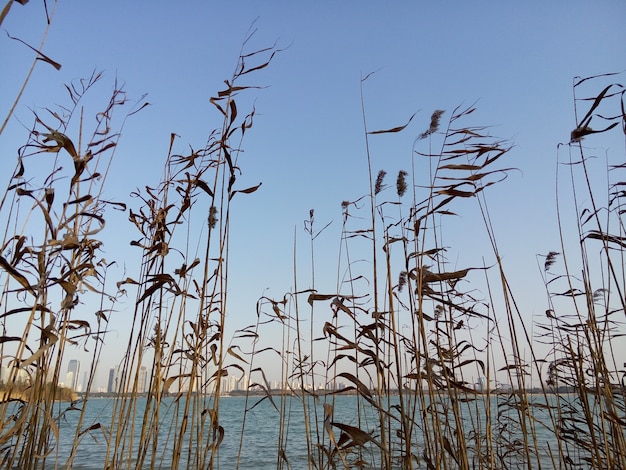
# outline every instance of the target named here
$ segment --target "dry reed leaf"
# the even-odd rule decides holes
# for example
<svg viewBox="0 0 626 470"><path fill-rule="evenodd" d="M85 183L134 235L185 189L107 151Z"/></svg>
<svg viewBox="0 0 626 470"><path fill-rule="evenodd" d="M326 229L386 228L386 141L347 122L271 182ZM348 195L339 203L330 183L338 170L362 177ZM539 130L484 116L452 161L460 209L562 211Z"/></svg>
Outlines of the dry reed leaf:
<svg viewBox="0 0 626 470"><path fill-rule="evenodd" d="M251 371L251 373L258 372L260 372L262 376L265 385L263 388L266 394L266 396L269 400L274 408L275 408L277 412L279 412L279 408L278 407L274 401L272 395L269 391L271 387L268 381L264 372L261 368L256 368Z"/></svg>
<svg viewBox="0 0 626 470"><path fill-rule="evenodd" d="M200 179L196 179L192 182L199 187L204 191L212 198L214 197L214 192L209 187L207 183Z"/></svg>
<svg viewBox="0 0 626 470"><path fill-rule="evenodd" d="M43 205L41 201L36 198L32 193L32 191L24 190L20 187L16 187L16 195L22 196L31 197L34 201L36 205L40 208L50 231L51 238L56 238L57 230L56 230L49 213L48 209Z"/></svg>
<svg viewBox="0 0 626 470"><path fill-rule="evenodd" d="M260 335L255 331L257 327L257 325L249 325L241 329L235 331L234 338L256 338Z"/></svg>
<svg viewBox="0 0 626 470"><path fill-rule="evenodd" d="M383 448L379 442L373 438L372 433L364 431L357 427L337 422L330 422L331 425L338 428L344 433L348 436L351 442L347 442L340 437L338 444L338 446L344 449L355 446L362 446L369 442L376 444L379 448Z"/></svg>
<svg viewBox="0 0 626 470"><path fill-rule="evenodd" d="M80 159L79 158L73 143L66 135L50 128L50 133L44 135L43 144L47 144L49 142L55 142L51 145L40 145L39 149L44 152L49 152L56 153L63 149L65 149L75 162Z"/></svg>
<svg viewBox="0 0 626 470"><path fill-rule="evenodd" d="M344 297L335 297L331 303L331 309L333 312L333 318L335 318L340 311L346 313L350 318L355 319L355 313L343 303L346 298Z"/></svg>
<svg viewBox="0 0 626 470"><path fill-rule="evenodd" d="M230 110L230 121L229 125L232 125L235 120L237 116L237 109L236 104L234 100L230 100L229 102Z"/></svg>
<svg viewBox="0 0 626 470"><path fill-rule="evenodd" d="M163 384L163 393L166 394L168 393L169 389L174 382L185 378L190 378L192 374L181 374L174 376L164 379Z"/></svg>
<svg viewBox="0 0 626 470"><path fill-rule="evenodd" d="M86 195L81 197L64 203L64 206L68 206L70 205L77 204L86 203L85 206L87 206L91 204L94 200L94 198L90 195Z"/></svg>
<svg viewBox="0 0 626 470"><path fill-rule="evenodd" d="M225 435L225 431L223 427L220 425L218 425L214 432L214 442L213 444L215 448L219 447L223 441Z"/></svg>
<svg viewBox="0 0 626 470"><path fill-rule="evenodd" d="M406 124L396 127L390 129L373 131L367 132L367 134L373 135L378 134L391 133L395 133L400 132L406 128L410 123L413 119L416 114L415 112L408 120Z"/></svg>
<svg viewBox="0 0 626 470"><path fill-rule="evenodd" d="M211 359L208 361L212 360L215 366L217 366L219 362L218 349L217 345L214 343L210 345Z"/></svg>
<svg viewBox="0 0 626 470"><path fill-rule="evenodd" d="M0 26L8 14L13 3L13 0L8 0L7 4L5 6L0 14Z"/></svg>
<svg viewBox="0 0 626 470"><path fill-rule="evenodd" d="M596 79L597 78L611 76L619 75L623 72L609 72L607 73L599 74L587 77L582 78L579 76L574 77L574 83L573 87L575 88L580 85L584 82L588 80Z"/></svg>
<svg viewBox="0 0 626 470"><path fill-rule="evenodd" d="M25 422L29 417L29 413L19 413L16 419L10 421L16 423L8 429L7 427L8 423L6 424L3 423L2 431L4 431L0 435L0 446L4 446L8 442L14 439L19 434L23 431ZM9 468L6 465L6 460L9 456L5 454L5 456L2 462L5 466L5 468ZM26 402L22 400L11 400L20 403L25 404Z"/></svg>
<svg viewBox="0 0 626 470"><path fill-rule="evenodd" d="M443 436L443 445L445 450L451 455L455 462L459 465L459 460L458 456L452 447L451 443L450 442L446 436Z"/></svg>
<svg viewBox="0 0 626 470"><path fill-rule="evenodd" d="M49 336L49 342L40 347L35 353L25 360L20 362L19 365L20 368L24 369L32 364L36 361L47 351L52 348L58 339L57 335L51 334Z"/></svg>
<svg viewBox="0 0 626 470"><path fill-rule="evenodd" d="M22 339L21 337L9 336L0 336L0 344L7 342L16 341L20 342Z"/></svg>
<svg viewBox="0 0 626 470"><path fill-rule="evenodd" d="M12 277L17 281L28 291L35 296L35 291L28 281L25 276L18 271L2 256L0 256L0 266Z"/></svg>
<svg viewBox="0 0 626 470"><path fill-rule="evenodd" d="M259 189L259 188L262 184L263 183L259 183L258 185L241 190L238 190L232 191L229 197L229 200L237 193L251 194L252 193Z"/></svg>
<svg viewBox="0 0 626 470"><path fill-rule="evenodd" d="M192 263L188 266L184 264L179 268L174 270L174 274L175 274L181 277L184 277L197 266L200 264L200 258L195 258Z"/></svg>
<svg viewBox="0 0 626 470"><path fill-rule="evenodd" d="M86 231L82 234L85 236L89 236L94 235L98 233L105 228L105 221L104 217L98 214L89 212L81 211L73 214L62 223L61 223L57 229L59 231L64 228L70 226L70 223L74 221L75 219L83 217L93 219L99 223L97 228Z"/></svg>
<svg viewBox="0 0 626 470"><path fill-rule="evenodd" d="M42 454L38 452L34 454L36 459L44 459L50 455L56 450L57 445L55 444L59 442L59 431L58 426L55 420L52 416L50 411L46 409L42 409L41 411L44 418L44 426L51 431L54 437L54 440L48 441L47 444L48 446Z"/></svg>
<svg viewBox="0 0 626 470"><path fill-rule="evenodd" d="M342 372L336 376L345 378L354 384L359 392L361 394L367 397L372 397L371 393L368 387L360 381L357 377L352 374L348 372Z"/></svg>
<svg viewBox="0 0 626 470"><path fill-rule="evenodd" d="M218 98L222 99L238 92L249 89L250 88L256 88L258 89L262 87L239 86L235 86L231 85L229 81L225 80L225 84L227 85L227 89L218 92Z"/></svg>
<svg viewBox="0 0 626 470"><path fill-rule="evenodd" d="M86 428L81 431L80 430L79 436L81 436L91 431L105 428L99 423L95 423ZM106 434L103 429L103 435L107 435Z"/></svg>
<svg viewBox="0 0 626 470"><path fill-rule="evenodd" d="M334 298L338 295L334 294L323 294L311 293L308 297L307 301L312 306L314 301L320 301L329 300Z"/></svg>
<svg viewBox="0 0 626 470"><path fill-rule="evenodd" d="M570 142L579 142L584 137L588 135L606 132L616 127L620 123L616 122L603 129L599 130L595 130L587 126L583 128L577 128L572 131L570 135Z"/></svg>
<svg viewBox="0 0 626 470"><path fill-rule="evenodd" d="M622 417L619 417L614 410L610 410L606 411L603 411L603 417L609 421L615 424L626 427L626 416Z"/></svg>
<svg viewBox="0 0 626 470"><path fill-rule="evenodd" d="M117 285L117 289L120 289L121 286L127 284L139 285L140 283L136 281L129 277L128 276L125 280L117 282L116 285Z"/></svg>
<svg viewBox="0 0 626 470"><path fill-rule="evenodd" d="M457 271L440 273L434 273L430 271L429 267L423 267L420 269L416 268L410 271L407 275L412 279L417 281L419 277L425 283L439 282L442 281L458 280L464 278L468 274L470 270L479 269L486 269L484 268L469 268ZM419 276L415 271L419 272Z"/></svg>
<svg viewBox="0 0 626 470"><path fill-rule="evenodd" d="M585 115L577 126L577 129L583 129L587 127L591 120L593 112L597 109L601 102L606 96L608 92L615 84L612 84L607 86L595 97L594 102L588 111L586 115Z"/></svg>
<svg viewBox="0 0 626 470"><path fill-rule="evenodd" d="M329 322L325 322L323 329L324 336L333 336L345 342L347 346L344 346L343 349L350 348L356 348L357 344L351 341L342 335L338 333L337 327Z"/></svg>
<svg viewBox="0 0 626 470"><path fill-rule="evenodd" d="M606 234L598 230L591 230L584 236L581 241L588 239L595 239L603 241L611 244L615 244L623 248L626 248L626 237L622 237L615 235Z"/></svg>
<svg viewBox="0 0 626 470"><path fill-rule="evenodd" d="M20 157L19 156L18 165L18 166L14 174L13 173L12 179L18 179L22 177L24 175L25 169L22 158ZM10 191L13 188L9 188Z"/></svg>
<svg viewBox="0 0 626 470"><path fill-rule="evenodd" d="M96 150L92 153L89 151L86 155L84 159L85 163L89 161L92 158L108 150L117 146L117 142L109 142L109 143L103 146Z"/></svg>
<svg viewBox="0 0 626 470"><path fill-rule="evenodd" d="M446 188L448 189L444 189L437 191L437 194L442 195L446 195L456 197L472 197L476 195L480 190L481 189L474 191L464 191L452 188Z"/></svg>
<svg viewBox="0 0 626 470"><path fill-rule="evenodd" d="M180 289L174 280L172 276L166 273L165 273L152 276L144 282L144 285L148 283L152 283L152 285L145 290L136 303L138 304L149 297L160 289L163 288L171 292L178 293L180 292ZM166 288L167 285L173 286L170 288Z"/></svg>
<svg viewBox="0 0 626 470"><path fill-rule="evenodd" d="M64 323L64 324L66 328L71 330L78 329L84 329L87 333L91 328L90 323L84 320L68 320L68 321Z"/></svg>
<svg viewBox="0 0 626 470"><path fill-rule="evenodd" d="M209 101L212 104L225 116L228 114L226 112L218 102L219 100L220 102L221 98L211 97Z"/></svg>
<svg viewBox="0 0 626 470"><path fill-rule="evenodd" d="M7 35L10 39L15 40L25 45L37 54L38 54L37 60L41 60L48 63L54 67L55 69L60 70L62 65L58 63L51 59L40 51L38 50L19 38L13 37L7 32L5 31ZM4 9L3 12L4 15Z"/></svg>
<svg viewBox="0 0 626 470"><path fill-rule="evenodd" d="M50 309L42 305L36 305L32 307L21 307L10 310L0 315L0 319L8 316L25 312L32 312L33 310L46 313L53 313Z"/></svg>
<svg viewBox="0 0 626 470"><path fill-rule="evenodd" d="M477 171L483 168L483 166L482 165L460 164L447 164L439 167L441 169L456 170L473 171Z"/></svg>
<svg viewBox="0 0 626 470"><path fill-rule="evenodd" d="M476 363L480 366L481 369L483 374L485 374L485 366L484 361L477 359L470 359L468 360L462 361L462 362L458 364L453 366L455 368L460 368L465 366L469 364Z"/></svg>
<svg viewBox="0 0 626 470"><path fill-rule="evenodd" d="M235 352L234 350L235 348L240 349L238 346L232 346L227 349L227 354L228 354L245 363L246 365L249 362Z"/></svg>
<svg viewBox="0 0 626 470"><path fill-rule="evenodd" d="M277 53L281 50L274 49L268 60L260 65L247 69L244 65L243 61L243 57L250 57L256 54L249 54L245 56L242 56L241 70L238 75L244 75L255 71L260 70L268 66ZM268 51L271 49L267 49L265 50L257 51L258 53Z"/></svg>

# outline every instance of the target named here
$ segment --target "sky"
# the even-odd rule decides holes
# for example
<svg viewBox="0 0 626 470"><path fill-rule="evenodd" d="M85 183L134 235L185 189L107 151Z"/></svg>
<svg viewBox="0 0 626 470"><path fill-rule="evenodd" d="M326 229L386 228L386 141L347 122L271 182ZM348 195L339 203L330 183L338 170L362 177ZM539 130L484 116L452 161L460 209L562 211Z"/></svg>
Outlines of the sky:
<svg viewBox="0 0 626 470"><path fill-rule="evenodd" d="M445 120L456 106L476 104L471 125L492 126L489 133L512 142L506 166L518 168L487 196L503 259L526 318L544 314L547 305L536 255L560 249L555 207L555 182L559 143L567 143L575 123L572 98L573 77L626 71L626 4L620 1L442 2L327 2L190 1L174 5L166 1L48 2L54 14L42 52L63 66L59 70L39 61L0 141L2 183L9 184L19 147L25 143L33 111L66 102L64 84L89 76L95 70L104 72L103 84L91 99L105 99L114 81L122 83L131 100L145 96L150 105L127 121L104 195L124 201L133 190L159 182L172 133L176 133L178 149L202 146L220 118L208 101L232 74L244 39L251 27L256 31L248 45L254 50L275 45L282 50L267 68L254 75L252 83L263 87L247 95L257 111L253 128L244 141L241 186L263 186L233 207L231 255L233 327L254 322L256 301L262 294L279 298L293 287L293 243L308 244L302 223L314 208L317 228L331 224L316 240L318 289L332 292L336 284L342 201L365 196L369 188L361 102L361 92L369 129L387 129L403 124L415 113L415 117L404 132L371 140L372 166L392 174L410 169L413 139L427 128L434 109L446 110ZM4 119L30 67L34 54L21 42L9 39L9 35L37 47L45 30L45 11L40 1L14 5L1 26L0 57L4 66L0 78L0 117ZM448 241L455 247L458 266L483 265L484 235L461 215L458 229ZM624 137L615 132L588 143L597 154L619 160L624 154ZM121 216L106 254L129 262L138 254L119 240L132 231ZM111 322L113 338L123 339L132 301ZM604 183L606 160L599 158L597 182ZM306 249L300 261L304 280L309 270ZM132 266L117 266L119 278ZM116 362L113 352L103 362ZM375 71L362 86L360 79ZM109 367L101 371L103 383Z"/></svg>

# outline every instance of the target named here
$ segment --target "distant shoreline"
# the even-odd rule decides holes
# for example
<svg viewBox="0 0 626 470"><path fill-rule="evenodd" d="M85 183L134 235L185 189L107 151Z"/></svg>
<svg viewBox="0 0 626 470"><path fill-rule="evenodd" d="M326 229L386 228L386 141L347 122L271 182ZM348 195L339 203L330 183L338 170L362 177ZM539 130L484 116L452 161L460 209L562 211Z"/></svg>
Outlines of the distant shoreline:
<svg viewBox="0 0 626 470"><path fill-rule="evenodd" d="M308 390L287 390L273 389L268 392L261 390L253 390L247 391L243 390L226 392L220 395L220 398L252 396L250 397L279 396L300 396L304 395L313 396L320 396L341 395L354 396L361 393L353 389L339 390L318 390L314 391ZM566 395L578 392L570 387L560 387L559 389L542 391L544 390L537 388L529 389L524 391L508 389L496 389L488 391L460 391L461 394L466 394L478 396L495 395L499 396L514 395ZM89 398L144 397L148 397L148 393L136 393L93 392L89 394ZM169 392L162 395L164 397L178 397L188 392ZM398 389L385 392L384 395L389 396L395 396L399 395ZM434 394L444 394L449 395L449 390L433 390ZM371 396L376 396L379 394L373 389L368 391ZM79 393L77 398L83 398L86 393ZM414 390L404 390L404 393L414 393ZM196 395L212 396L212 394L198 394ZM587 392L592 394L592 389ZM427 389L422 393L428 393Z"/></svg>
<svg viewBox="0 0 626 470"><path fill-rule="evenodd" d="M30 387L16 389L14 388L5 389L7 388L0 389L0 402L16 401L29 402L30 400ZM71 402L79 400L79 394L73 390L61 387L57 387L55 390L55 396L54 400L60 402Z"/></svg>

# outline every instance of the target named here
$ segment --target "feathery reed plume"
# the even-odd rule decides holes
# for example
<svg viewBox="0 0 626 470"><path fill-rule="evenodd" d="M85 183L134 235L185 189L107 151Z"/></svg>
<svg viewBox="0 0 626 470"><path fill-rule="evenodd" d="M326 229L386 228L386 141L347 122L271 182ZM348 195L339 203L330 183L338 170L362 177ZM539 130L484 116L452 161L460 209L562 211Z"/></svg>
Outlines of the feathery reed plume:
<svg viewBox="0 0 626 470"><path fill-rule="evenodd" d="M421 140L437 132L439 128L440 124L440 117L446 112L443 110L435 110L431 116L431 121L429 127L429 129L425 131L418 136L418 140Z"/></svg>
<svg viewBox="0 0 626 470"><path fill-rule="evenodd" d="M384 188L384 179L386 175L386 171L381 169L378 173L375 184L374 194L376 195L380 193Z"/></svg>
<svg viewBox="0 0 626 470"><path fill-rule="evenodd" d="M403 197L406 192L407 188L406 180L406 177L408 174L405 170L400 170L398 174L396 185L397 193L399 197Z"/></svg>
<svg viewBox="0 0 626 470"><path fill-rule="evenodd" d="M407 271L401 271L399 275L398 282L398 291L401 292L406 285L407 283Z"/></svg>
<svg viewBox="0 0 626 470"><path fill-rule="evenodd" d="M212 205L209 210L208 222L209 228L214 229L218 220L217 216L218 212L218 209L214 206Z"/></svg>
<svg viewBox="0 0 626 470"><path fill-rule="evenodd" d="M556 258L561 254L559 253L554 251L550 251L546 256L545 262L544 265L544 271L548 271L554 264L556 262Z"/></svg>

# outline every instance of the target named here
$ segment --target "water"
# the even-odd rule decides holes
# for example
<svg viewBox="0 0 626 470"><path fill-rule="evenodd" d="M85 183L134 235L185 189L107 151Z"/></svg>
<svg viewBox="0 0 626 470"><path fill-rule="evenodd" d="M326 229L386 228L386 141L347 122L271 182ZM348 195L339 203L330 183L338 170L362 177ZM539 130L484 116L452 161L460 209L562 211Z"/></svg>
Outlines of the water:
<svg viewBox="0 0 626 470"><path fill-rule="evenodd" d="M268 399L253 406L261 397L251 397L247 403L245 397L222 397L220 401L219 423L224 429L224 437L217 454L215 468L224 469L236 468L238 455L240 469L263 469L288 468L287 461L293 469L306 468L308 453L302 399L298 397L282 397L276 396L273 403L285 410L283 424L284 430L281 435L279 413ZM114 412L115 402L114 398L91 398L86 405L83 430L99 424L81 435L77 452L71 468L78 470L102 469L107 458L107 441L110 437L111 417ZM510 397L492 397L490 419L496 442L500 444L498 468L523 468L524 458L518 451L524 440L519 428L519 406L511 406ZM142 468L171 468L174 436L180 427L182 413L175 408L178 403L172 398L166 398L159 409L159 431L154 459L155 465L151 465L152 450L148 450ZM331 421L372 431L376 442L380 441L378 416L371 407L355 396L335 396ZM536 404L556 405L557 396L550 397L547 404L544 397L537 396L529 409L532 413L539 453L535 458L548 468L552 467L550 452L556 452L557 445L547 408ZM462 418L464 436L475 463L486 441L480 437L486 430L487 415L483 397L462 405ZM58 421L59 442L47 460L46 468L65 468L72 448L80 411L69 410ZM456 426L447 397L442 396L437 402L427 406L429 419L437 416L451 442L456 442L455 432ZM138 443L146 398L137 398L135 423L135 430L127 430L126 436L135 435L132 448L125 453L126 459L118 462L116 468L136 468ZM418 411L412 439L412 449L418 456L417 468L427 468L423 453L426 444L421 421L422 414ZM198 442L206 443L210 433L192 439L194 445L189 449L190 431L194 426L190 422L182 450L179 468L197 467L188 453L198 449ZM322 396L316 407L317 421L313 409L313 398L307 400L309 423L312 436L322 435L324 412ZM363 459L375 468L381 463L377 444L370 442L364 446ZM393 431L391 441L387 445L395 456L401 455L401 440L392 438L401 426L390 420ZM318 461L322 458L327 465L328 457L323 455L317 446L312 451ZM398 404L398 397L391 397L385 407L395 412L393 406ZM286 459L278 460L280 438ZM340 439L342 429L333 425L336 441ZM361 404L361 424L357 418L357 404ZM332 449L327 433L323 444ZM59 412L68 408L69 404L60 403ZM242 435L243 418L246 407L245 428ZM343 468L341 461L335 456L339 468ZM205 405L209 404L210 398L198 398L206 401Z"/></svg>
<svg viewBox="0 0 626 470"><path fill-rule="evenodd" d="M280 419L278 412L272 403L266 399L257 404L262 397L249 397L247 404L247 411L238 469L254 469L277 468ZM86 405L86 412L82 428L86 429L98 422L102 426L85 433L82 437L71 468L78 470L102 469L106 458L108 430L115 404L115 398L90 398ZM228 469L235 468L241 440L244 411L246 407L246 398L241 396L229 397L220 398L219 422L224 429L224 438L219 448L216 468ZM307 460L307 448L301 398L283 397L289 421L287 432L283 434L284 447L288 449L286 454L293 468L300 468ZM49 463L45 468L63 468L70 454L79 417L79 410L66 412L58 424L60 438L55 453L58 464ZM162 405L160 442L156 468L168 469L171 465L172 436L170 423L174 414L175 402L173 398L165 398ZM334 419L344 422L353 422L356 409L356 400L354 396L346 397L336 397ZM186 453L190 449L185 446L179 468L186 468ZM145 408L146 398L138 398L137 407L141 413ZM141 416L136 419L137 425L134 435L139 436ZM273 397L276 407L281 407L281 397ZM135 468L135 462L125 461L125 467ZM59 409L65 409L70 405L62 402ZM143 468L150 468L149 458ZM314 417L311 416L311 426L315 426Z"/></svg>

